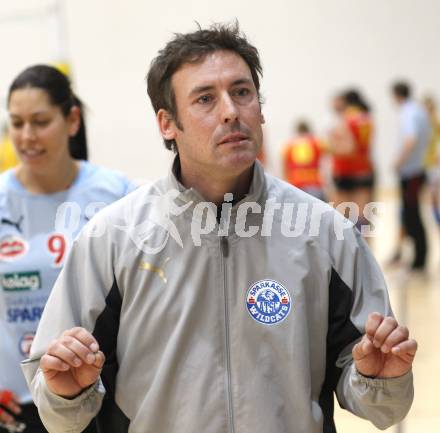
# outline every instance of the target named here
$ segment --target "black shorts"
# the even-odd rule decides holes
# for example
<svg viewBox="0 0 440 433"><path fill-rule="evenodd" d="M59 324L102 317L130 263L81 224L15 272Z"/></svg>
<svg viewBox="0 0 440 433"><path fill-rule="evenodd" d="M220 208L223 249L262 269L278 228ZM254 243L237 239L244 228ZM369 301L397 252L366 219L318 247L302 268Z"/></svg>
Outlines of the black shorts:
<svg viewBox="0 0 440 433"><path fill-rule="evenodd" d="M368 188L372 189L374 186L374 174L364 176L335 176L333 179L335 185L338 190L345 191L352 191L356 189L363 188Z"/></svg>
<svg viewBox="0 0 440 433"><path fill-rule="evenodd" d="M23 433L48 433L41 421L39 416L38 411L35 405L31 403L32 404L25 404L21 406L22 411L19 416L13 415L18 423L22 423L26 425L26 427L23 431ZM90 433L96 433L96 424L93 419L91 423L83 432ZM0 433L9 433L7 429L0 427Z"/></svg>

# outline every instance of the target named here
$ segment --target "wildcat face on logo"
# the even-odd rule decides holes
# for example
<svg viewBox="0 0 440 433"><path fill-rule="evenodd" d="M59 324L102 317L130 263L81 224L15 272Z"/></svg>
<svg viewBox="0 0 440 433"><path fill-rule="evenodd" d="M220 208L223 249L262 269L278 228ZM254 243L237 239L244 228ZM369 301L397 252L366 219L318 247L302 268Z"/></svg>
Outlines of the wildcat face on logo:
<svg viewBox="0 0 440 433"><path fill-rule="evenodd" d="M247 309L252 318L258 322L267 325L273 325L281 322L287 317L290 312L291 306L291 298L287 289L275 280L265 279L255 283L247 290L246 303Z"/></svg>

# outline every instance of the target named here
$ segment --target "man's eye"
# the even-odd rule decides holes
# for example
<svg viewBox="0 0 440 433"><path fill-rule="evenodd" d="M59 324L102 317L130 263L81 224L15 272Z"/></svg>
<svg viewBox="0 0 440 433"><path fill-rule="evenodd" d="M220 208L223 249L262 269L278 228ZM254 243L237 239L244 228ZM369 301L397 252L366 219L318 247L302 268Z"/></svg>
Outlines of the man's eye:
<svg viewBox="0 0 440 433"><path fill-rule="evenodd" d="M23 124L20 122L11 122L11 126L15 129L17 129L21 128Z"/></svg>
<svg viewBox="0 0 440 433"><path fill-rule="evenodd" d="M250 90L247 88L238 88L240 89L236 89L234 93L238 96L246 96L250 94Z"/></svg>
<svg viewBox="0 0 440 433"><path fill-rule="evenodd" d="M206 104L212 101L212 99L213 99L211 95L203 95L198 98L197 101L198 102L202 104Z"/></svg>

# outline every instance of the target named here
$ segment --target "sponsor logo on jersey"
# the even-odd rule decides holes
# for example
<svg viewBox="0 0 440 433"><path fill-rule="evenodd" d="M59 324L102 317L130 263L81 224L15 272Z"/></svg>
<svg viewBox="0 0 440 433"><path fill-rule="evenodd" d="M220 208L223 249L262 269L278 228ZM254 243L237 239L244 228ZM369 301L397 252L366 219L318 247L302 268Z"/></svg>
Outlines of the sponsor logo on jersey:
<svg viewBox="0 0 440 433"><path fill-rule="evenodd" d="M247 292L246 301L247 310L253 319L260 323L267 325L273 325L281 322L289 315L291 307L291 297L287 289L277 281L269 279L261 280L251 285Z"/></svg>
<svg viewBox="0 0 440 433"><path fill-rule="evenodd" d="M23 291L33 291L41 289L41 279L39 271L32 271L30 272L22 272L8 273L0 274L0 282L2 286L4 291L8 292Z"/></svg>
<svg viewBox="0 0 440 433"><path fill-rule="evenodd" d="M16 236L7 236L0 240L0 260L12 261L26 254L28 250L28 244L22 239Z"/></svg>
<svg viewBox="0 0 440 433"><path fill-rule="evenodd" d="M21 338L19 342L19 349L22 355L29 358L31 346L35 336L35 332L26 332Z"/></svg>
<svg viewBox="0 0 440 433"><path fill-rule="evenodd" d="M7 310L7 321L10 323L25 323L29 322L31 323L39 321L42 315L44 307L40 306L35 306L31 307L12 307Z"/></svg>

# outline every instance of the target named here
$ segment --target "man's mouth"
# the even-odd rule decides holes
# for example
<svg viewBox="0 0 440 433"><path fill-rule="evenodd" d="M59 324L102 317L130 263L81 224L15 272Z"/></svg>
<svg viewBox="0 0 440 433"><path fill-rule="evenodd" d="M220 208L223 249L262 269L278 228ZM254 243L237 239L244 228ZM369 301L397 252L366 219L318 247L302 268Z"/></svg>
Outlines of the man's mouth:
<svg viewBox="0 0 440 433"><path fill-rule="evenodd" d="M250 138L246 135L241 133L233 133L225 136L222 139L219 143L220 145L222 144L238 142L245 140L247 140Z"/></svg>

